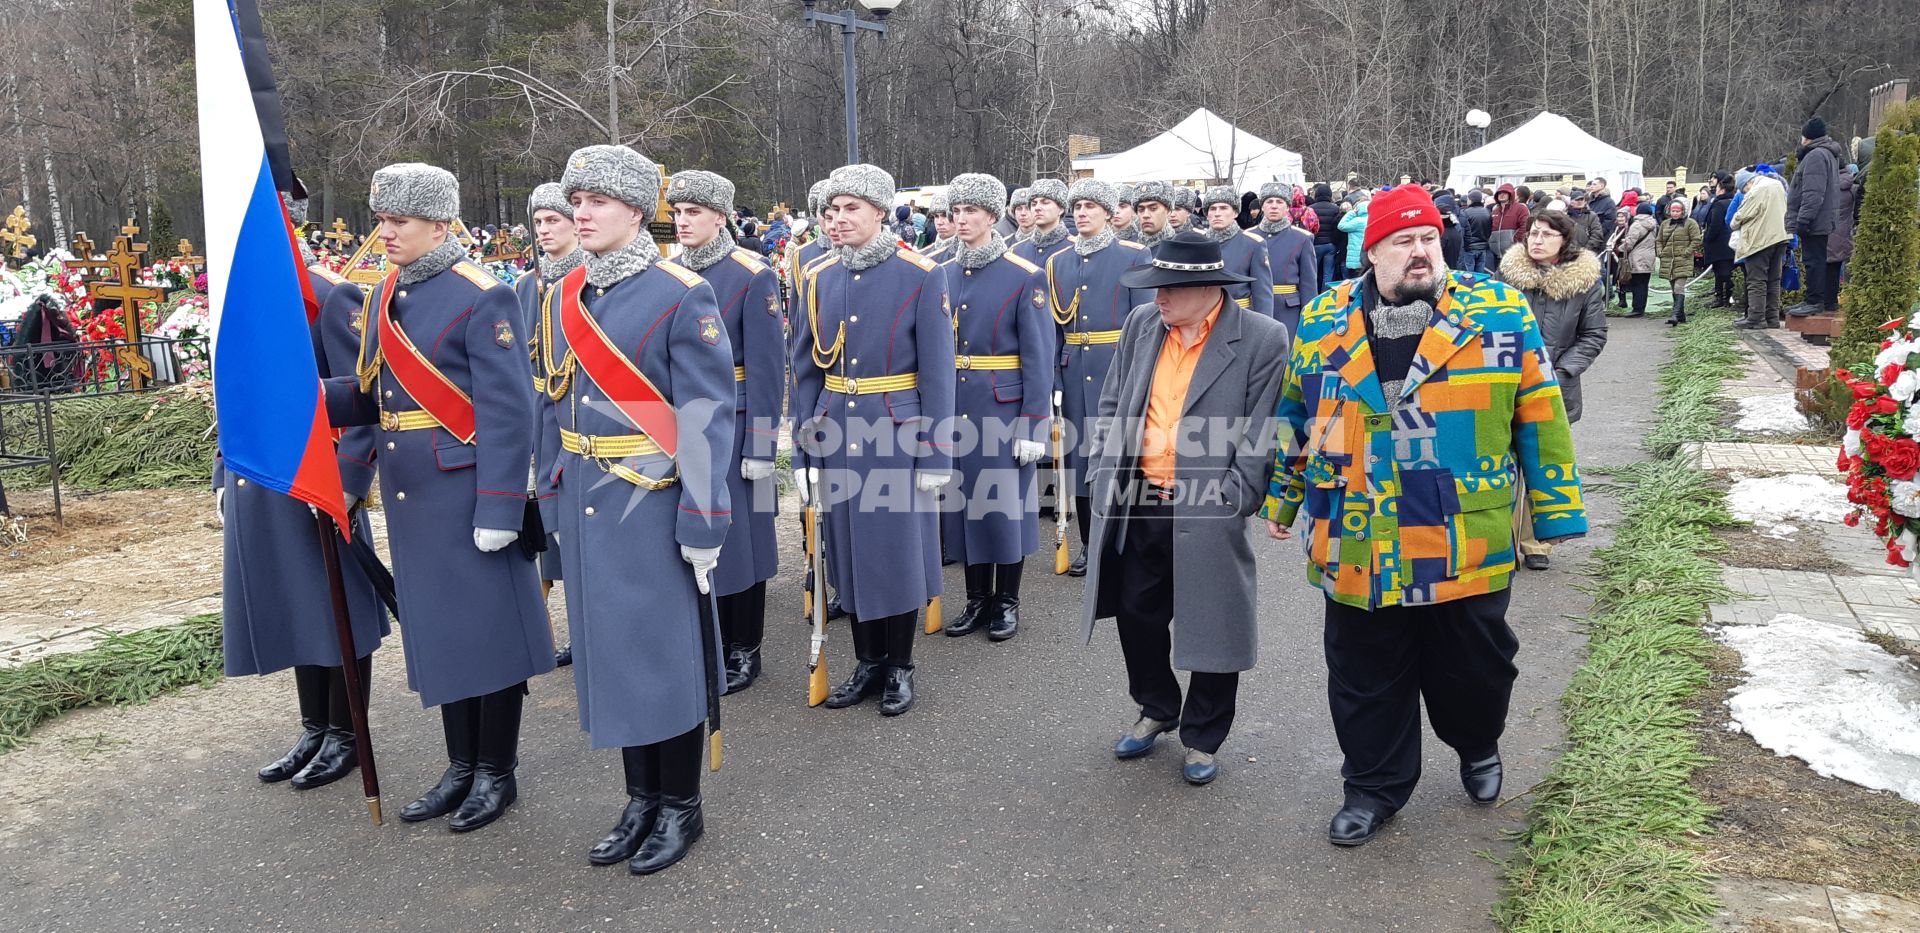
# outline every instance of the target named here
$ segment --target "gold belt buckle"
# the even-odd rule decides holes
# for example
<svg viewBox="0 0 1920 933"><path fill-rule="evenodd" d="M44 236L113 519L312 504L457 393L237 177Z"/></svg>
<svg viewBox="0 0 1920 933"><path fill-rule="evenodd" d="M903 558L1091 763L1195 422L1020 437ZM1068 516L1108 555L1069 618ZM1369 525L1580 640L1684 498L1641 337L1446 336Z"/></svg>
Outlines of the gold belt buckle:
<svg viewBox="0 0 1920 933"><path fill-rule="evenodd" d="M972 359L971 355L961 355L956 358L957 368L968 369L972 369Z"/></svg>
<svg viewBox="0 0 1920 933"><path fill-rule="evenodd" d="M382 410L380 414L380 424L382 428L390 432L397 432L400 427L400 420L398 414L387 410Z"/></svg>
<svg viewBox="0 0 1920 933"><path fill-rule="evenodd" d="M598 460L595 451L595 440L594 436L586 434L580 434L581 455L588 458Z"/></svg>
<svg viewBox="0 0 1920 933"><path fill-rule="evenodd" d="M845 379L846 392L843 394L852 395L858 395L858 385L856 379L850 377Z"/></svg>

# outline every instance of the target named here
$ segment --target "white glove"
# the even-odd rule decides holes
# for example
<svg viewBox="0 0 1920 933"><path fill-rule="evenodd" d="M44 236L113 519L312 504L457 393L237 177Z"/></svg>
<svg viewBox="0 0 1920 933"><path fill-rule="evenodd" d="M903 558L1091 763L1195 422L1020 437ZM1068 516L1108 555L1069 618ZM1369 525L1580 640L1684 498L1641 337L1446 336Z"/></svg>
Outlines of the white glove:
<svg viewBox="0 0 1920 933"><path fill-rule="evenodd" d="M916 471L916 486L920 492L933 492L945 486L951 481L952 477L950 473L935 473L923 471Z"/></svg>
<svg viewBox="0 0 1920 933"><path fill-rule="evenodd" d="M483 552L494 552L502 549L513 542L518 538L518 531L475 527L473 538L476 548Z"/></svg>
<svg viewBox="0 0 1920 933"><path fill-rule="evenodd" d="M1045 446L1038 441L1024 440L1014 440L1013 445L1013 455L1016 462L1021 465L1027 465L1037 462L1045 456Z"/></svg>
<svg viewBox="0 0 1920 933"><path fill-rule="evenodd" d="M772 476L775 466L774 461L758 459L742 459L740 470L743 479L749 481L757 481Z"/></svg>
<svg viewBox="0 0 1920 933"><path fill-rule="evenodd" d="M710 590L710 575L717 562L721 547L699 548L682 545L680 549L683 559L693 567L697 587L700 594L707 594Z"/></svg>
<svg viewBox="0 0 1920 933"><path fill-rule="evenodd" d="M223 486L215 490L216 524L224 528L224 502L227 492L226 488Z"/></svg>
<svg viewBox="0 0 1920 933"><path fill-rule="evenodd" d="M797 494L803 507L812 505L812 490L818 479L817 468L806 467L793 470L793 478Z"/></svg>

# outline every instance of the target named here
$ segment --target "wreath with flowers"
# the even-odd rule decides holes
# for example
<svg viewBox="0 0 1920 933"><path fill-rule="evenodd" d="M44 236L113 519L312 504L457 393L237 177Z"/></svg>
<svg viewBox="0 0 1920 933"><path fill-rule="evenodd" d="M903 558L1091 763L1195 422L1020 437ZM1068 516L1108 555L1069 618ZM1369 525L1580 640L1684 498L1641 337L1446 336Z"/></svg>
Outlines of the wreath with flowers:
<svg viewBox="0 0 1920 933"><path fill-rule="evenodd" d="M1920 376L1920 313L1909 319L1897 319L1881 326L1888 334L1875 358L1872 377L1863 377L1843 368L1833 374L1853 395L1837 465L1846 478L1847 498L1856 507L1843 519L1851 527L1867 522L1886 547L1888 564L1912 568L1920 558L1920 476Z"/></svg>

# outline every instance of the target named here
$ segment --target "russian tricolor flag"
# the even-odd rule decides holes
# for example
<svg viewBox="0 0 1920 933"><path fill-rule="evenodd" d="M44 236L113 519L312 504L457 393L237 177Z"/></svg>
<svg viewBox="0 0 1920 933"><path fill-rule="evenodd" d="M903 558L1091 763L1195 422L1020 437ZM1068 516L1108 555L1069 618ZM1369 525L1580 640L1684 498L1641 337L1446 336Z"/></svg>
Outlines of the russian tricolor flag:
<svg viewBox="0 0 1920 933"><path fill-rule="evenodd" d="M332 516L344 535L348 526L335 452L309 331L310 296L276 178L289 182L277 97L258 34L258 17L250 0L194 0L199 123L215 392L220 443L228 470L312 505Z"/></svg>

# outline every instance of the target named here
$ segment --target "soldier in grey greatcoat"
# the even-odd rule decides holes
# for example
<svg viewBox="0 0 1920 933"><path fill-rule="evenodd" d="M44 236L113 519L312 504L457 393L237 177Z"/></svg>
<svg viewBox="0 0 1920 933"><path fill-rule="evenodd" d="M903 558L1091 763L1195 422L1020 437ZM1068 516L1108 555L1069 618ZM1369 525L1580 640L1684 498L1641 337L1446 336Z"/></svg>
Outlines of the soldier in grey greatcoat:
<svg viewBox="0 0 1920 933"><path fill-rule="evenodd" d="M1086 545L1091 522L1087 452L1084 445L1126 317L1134 307L1152 300L1153 290L1132 289L1121 284L1120 278L1128 269L1151 263L1151 253L1141 245L1120 240L1108 224L1117 200L1113 187L1105 182L1085 178L1075 183L1070 196L1079 233L1069 250L1052 256L1044 267L1050 312L1059 330L1059 368L1056 382L1062 392L1061 413L1073 442L1066 448L1070 487L1082 549L1072 559L1069 575L1083 577L1086 571Z"/></svg>
<svg viewBox="0 0 1920 933"><path fill-rule="evenodd" d="M838 249L810 267L793 352L796 480L805 502L816 501L825 526L823 546L828 575L850 617L857 666L824 702L830 708L845 708L880 692L882 715L898 715L911 707L914 697L912 650L917 612L942 591L937 491L951 481L951 446L934 429L953 417L955 379L954 336L944 276L937 265L911 250L899 248L882 223L895 191L891 175L875 166L857 163L834 171L828 191L840 233Z"/></svg>
<svg viewBox="0 0 1920 933"><path fill-rule="evenodd" d="M921 251L923 255L938 262L943 262L951 258L957 246L950 210L950 195L936 195L931 198L928 210L929 219L936 231L936 239Z"/></svg>
<svg viewBox="0 0 1920 933"><path fill-rule="evenodd" d="M775 457L786 382L787 349L775 273L754 252L737 247L725 223L733 211L735 186L728 179L710 172L690 170L673 174L664 197L675 212L676 235L682 251L675 262L701 275L714 291L731 348L735 391L733 440L725 462L733 516L714 577L729 693L745 690L760 674L767 582L777 572Z"/></svg>
<svg viewBox="0 0 1920 933"><path fill-rule="evenodd" d="M809 208L815 220L813 227L817 234L811 240L792 252L792 257L786 270L789 311L802 306L800 292L806 267L821 258L832 246L831 206L821 198L829 182L824 178L811 186L808 198Z"/></svg>
<svg viewBox="0 0 1920 933"><path fill-rule="evenodd" d="M1116 186L1116 211L1112 224L1118 237L1123 240L1137 243L1141 241L1142 233L1136 211L1136 204L1138 197L1138 187L1132 184L1121 184Z"/></svg>
<svg viewBox="0 0 1920 933"><path fill-rule="evenodd" d="M597 144L573 152L562 179L588 259L549 296L543 310L544 337L561 360L542 413L540 476L570 574L565 590L576 650L575 677L580 721L595 748L621 748L628 801L615 827L588 853L594 865L627 861L633 874L655 873L680 861L705 831L700 780L703 723L724 679L709 602L713 574L737 506L730 497L736 389L733 352L712 285L691 270L661 258L645 224L654 217L660 190L658 166L628 147Z"/></svg>
<svg viewBox="0 0 1920 933"><path fill-rule="evenodd" d="M1245 283L1226 285L1227 296L1239 307L1273 318L1272 276L1263 236L1240 228L1237 221L1241 201L1230 186L1214 186L1206 189L1203 197L1206 220L1204 235L1220 244L1226 271L1250 279Z"/></svg>
<svg viewBox="0 0 1920 933"><path fill-rule="evenodd" d="M1174 226L1172 212L1178 200L1174 187L1164 182L1145 182L1135 188L1135 216L1140 229L1140 235L1136 242L1150 250L1178 232Z"/></svg>
<svg viewBox="0 0 1920 933"><path fill-rule="evenodd" d="M1031 190L1023 187L1014 189L1010 195L1006 219L1011 219L1012 231L1003 231L1008 239L1010 247L1017 247L1031 237L1033 226L1030 204Z"/></svg>
<svg viewBox="0 0 1920 933"><path fill-rule="evenodd" d="M1029 213L1034 226L1029 235L1014 247L1014 252L1023 259L1043 268L1050 257L1068 248L1073 226L1064 216L1069 209L1067 184L1055 179L1040 179L1027 188Z"/></svg>
<svg viewBox="0 0 1920 933"><path fill-rule="evenodd" d="M1287 184L1271 181L1260 186L1262 220L1255 228L1264 239L1272 281L1274 316L1287 326L1289 335L1297 333L1302 308L1305 301L1319 293L1313 235L1292 223L1289 211L1292 192Z"/></svg>
<svg viewBox="0 0 1920 933"><path fill-rule="evenodd" d="M1006 201L1005 186L989 174L962 174L952 180L947 197L957 231L955 255L942 264L953 314L957 377L955 408L967 429L954 454L959 508L949 508L940 514L945 554L964 565L967 601L964 610L945 625L946 635L960 637L984 628L992 641L1004 641L1017 634L1022 561L1038 547L1038 497L1034 464L1046 454L1052 388L1055 328L1047 312L1044 275L1038 267L1010 252L994 227Z"/></svg>
<svg viewBox="0 0 1920 933"><path fill-rule="evenodd" d="M263 675L292 667L303 733L288 752L257 772L262 782L290 781L296 789L314 789L342 778L357 766L356 740L316 521L307 504L226 471L224 458L216 454L213 472L216 506L223 528L223 640L226 676ZM319 375L352 374L361 305L360 290L323 266L310 264L305 273L321 309L311 326ZM386 613L369 578L356 562L342 561L341 571L363 692L369 683L370 657L388 631ZM334 448L356 542L372 541L365 510L352 507L366 497L372 478L372 428L362 427L343 430ZM302 259L312 260L303 241Z"/></svg>
<svg viewBox="0 0 1920 933"><path fill-rule="evenodd" d="M536 401L546 390L546 377L551 367L540 345L538 322L539 309L546 292L584 259L573 224L571 206L566 200L558 183L548 182L537 186L529 197L529 209L538 248L531 265L513 286L523 314L522 322L534 374L533 384ZM552 529L547 529L547 540L538 560L543 587L543 597L549 593L553 582L563 579L558 544L553 540ZM571 665L571 646L562 646L556 650L556 665Z"/></svg>
<svg viewBox="0 0 1920 933"><path fill-rule="evenodd" d="M527 680L554 668L554 649L530 545L517 542L528 505L526 489L534 420L531 368L520 330L521 314L511 289L473 262L448 230L460 206L457 182L445 169L407 162L376 171L368 198L393 272L367 296L356 375L327 382L328 407L336 426L379 424L375 451L397 587L409 681L425 706L441 708L449 765L438 784L401 811L402 820L421 821L451 814L448 827L461 833L490 824L517 799L517 741Z"/></svg>

